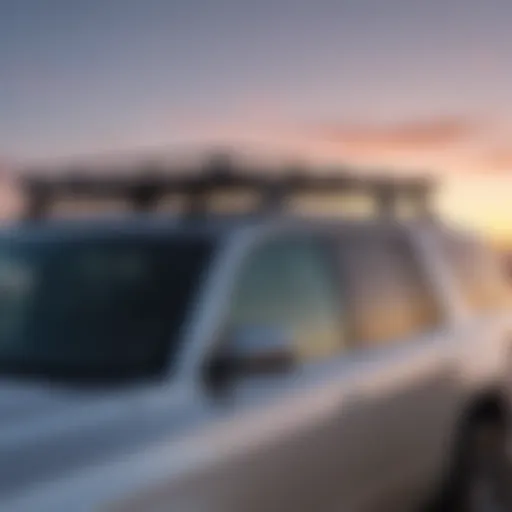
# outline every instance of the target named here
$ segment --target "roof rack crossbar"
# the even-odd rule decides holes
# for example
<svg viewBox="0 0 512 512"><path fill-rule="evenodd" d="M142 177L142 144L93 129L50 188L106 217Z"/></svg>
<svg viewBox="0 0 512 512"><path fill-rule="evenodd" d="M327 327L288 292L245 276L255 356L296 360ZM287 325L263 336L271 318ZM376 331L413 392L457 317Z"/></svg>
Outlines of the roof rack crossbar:
<svg viewBox="0 0 512 512"><path fill-rule="evenodd" d="M21 178L21 186L27 198L26 219L42 219L59 199L126 200L136 212L152 211L163 198L172 195L183 195L187 200L186 214L193 215L207 212L208 197L217 192L244 191L257 192L261 197L261 207L263 211L274 211L284 209L289 198L301 194L339 195L354 192L368 196L375 201L378 213L385 216L394 215L399 200L408 199L423 213L428 213L429 197L433 189L433 182L425 178L415 178L365 177L344 171L335 174L323 175L300 172L287 172L274 175L251 173L229 167L218 167L199 174L156 171L130 176L95 176L85 173L62 174L56 177L39 173L26 173Z"/></svg>

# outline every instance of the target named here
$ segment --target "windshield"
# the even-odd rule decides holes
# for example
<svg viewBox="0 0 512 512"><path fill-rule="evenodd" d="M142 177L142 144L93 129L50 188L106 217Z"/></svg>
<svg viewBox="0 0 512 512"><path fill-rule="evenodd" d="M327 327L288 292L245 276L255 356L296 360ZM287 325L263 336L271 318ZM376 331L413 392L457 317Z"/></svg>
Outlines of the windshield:
<svg viewBox="0 0 512 512"><path fill-rule="evenodd" d="M41 375L58 378L133 378L158 374L175 353L181 328L211 251L210 244L205 241L177 240L152 240L131 238L105 241L42 242L34 243L0 241L0 373Z"/></svg>

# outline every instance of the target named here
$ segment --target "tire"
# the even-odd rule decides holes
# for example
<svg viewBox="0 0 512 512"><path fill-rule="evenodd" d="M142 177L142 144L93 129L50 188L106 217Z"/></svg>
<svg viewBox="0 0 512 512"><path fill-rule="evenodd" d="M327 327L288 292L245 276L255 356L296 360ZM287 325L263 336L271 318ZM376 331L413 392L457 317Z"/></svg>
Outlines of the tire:
<svg viewBox="0 0 512 512"><path fill-rule="evenodd" d="M508 431L506 423L502 418L489 416L477 416L468 420L461 430L452 467L446 486L438 500L428 510L436 512L491 512L512 511L512 502L511 489L509 485L507 453Z"/></svg>

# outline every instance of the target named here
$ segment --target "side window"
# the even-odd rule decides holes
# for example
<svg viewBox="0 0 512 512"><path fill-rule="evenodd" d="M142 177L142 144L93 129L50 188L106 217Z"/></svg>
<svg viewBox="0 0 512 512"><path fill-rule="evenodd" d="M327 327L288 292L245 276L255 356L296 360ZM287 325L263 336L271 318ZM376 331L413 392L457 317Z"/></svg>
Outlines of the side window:
<svg viewBox="0 0 512 512"><path fill-rule="evenodd" d="M342 257L346 263L347 274L346 278L350 297L350 308L353 321L353 332L357 343L370 346L402 341L433 330L440 322L440 311L431 292L419 262L407 240L398 236L379 234L372 234L371 236L354 238L341 245Z"/></svg>
<svg viewBox="0 0 512 512"><path fill-rule="evenodd" d="M263 327L275 327L286 332L294 344L299 361L305 362L329 357L340 352L343 346L341 307L338 295L338 287L333 262L328 252L329 247L316 239L285 239L269 242L259 247L249 256L242 268L235 286L228 322L228 328L234 330L248 326Z"/></svg>
<svg viewBox="0 0 512 512"><path fill-rule="evenodd" d="M505 275L493 253L483 245L472 240L452 239L443 239L443 251L461 293L469 308L475 312L483 312L510 306L510 294L507 288Z"/></svg>

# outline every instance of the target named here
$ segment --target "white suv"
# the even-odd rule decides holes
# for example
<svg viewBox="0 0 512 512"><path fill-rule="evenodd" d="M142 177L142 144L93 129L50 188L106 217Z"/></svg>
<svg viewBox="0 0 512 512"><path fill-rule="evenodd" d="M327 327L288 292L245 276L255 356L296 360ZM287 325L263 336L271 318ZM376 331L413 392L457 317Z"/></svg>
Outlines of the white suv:
<svg viewBox="0 0 512 512"><path fill-rule="evenodd" d="M178 512L365 511L393 512L428 505L439 510L466 510L478 498L474 484L488 476L487 461L500 462L505 449L508 418L507 382L512 362L512 319L508 294L492 253L482 244L431 219L399 221L388 216L371 220L332 220L308 219L268 212L233 219L195 216L185 219L143 215L116 220L24 222L2 232L0 245L0 507L4 511L174 511ZM104 183L96 191L114 196L119 187Z"/></svg>

